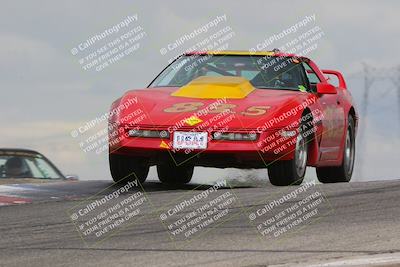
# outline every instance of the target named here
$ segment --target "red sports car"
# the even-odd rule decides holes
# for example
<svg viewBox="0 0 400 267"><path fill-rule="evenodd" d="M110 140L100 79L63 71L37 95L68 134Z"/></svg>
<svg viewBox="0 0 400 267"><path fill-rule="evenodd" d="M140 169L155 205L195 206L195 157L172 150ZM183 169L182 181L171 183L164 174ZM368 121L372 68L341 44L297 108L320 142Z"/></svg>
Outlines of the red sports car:
<svg viewBox="0 0 400 267"><path fill-rule="evenodd" d="M171 184L188 183L192 178L194 166L225 168L267 168L270 181L275 185L301 184L308 166L316 167L318 179L323 183L347 182L351 179L355 156L355 140L358 118L357 112L342 75L336 71L319 69L313 61L305 57L278 52L212 51L189 53L182 55L164 69L150 84L147 88L128 91L112 104L109 119L109 160L112 177L116 181L136 179L145 182L150 166L156 165L160 181ZM337 79L337 86L331 85L329 77Z"/></svg>

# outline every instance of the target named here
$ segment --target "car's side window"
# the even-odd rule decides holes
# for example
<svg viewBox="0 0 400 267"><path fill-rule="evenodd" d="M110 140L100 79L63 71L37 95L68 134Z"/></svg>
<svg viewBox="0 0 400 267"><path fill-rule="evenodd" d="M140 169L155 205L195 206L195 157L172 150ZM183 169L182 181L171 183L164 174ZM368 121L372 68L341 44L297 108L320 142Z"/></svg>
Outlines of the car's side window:
<svg viewBox="0 0 400 267"><path fill-rule="evenodd" d="M316 91L316 84L320 82L322 82L321 81L318 76L315 72L307 63L303 62L303 66L306 72L307 77L309 81L312 91Z"/></svg>

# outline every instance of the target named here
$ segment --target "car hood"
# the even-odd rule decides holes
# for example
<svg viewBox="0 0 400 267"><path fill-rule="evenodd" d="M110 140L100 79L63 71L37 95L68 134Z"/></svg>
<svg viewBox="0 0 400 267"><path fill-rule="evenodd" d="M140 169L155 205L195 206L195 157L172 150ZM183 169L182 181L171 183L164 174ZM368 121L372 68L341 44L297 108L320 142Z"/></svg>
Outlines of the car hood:
<svg viewBox="0 0 400 267"><path fill-rule="evenodd" d="M225 111L220 119L230 116L230 120L223 125L233 128L253 128L284 113L293 109L301 111L304 103L312 104L315 100L315 95L310 93L291 90L263 89L254 88L248 81L240 77L234 77L239 79L228 79L215 78L208 79L195 80L183 87L160 87L132 90L128 91L120 100L120 104L129 103L135 103L122 111L117 118L119 124L136 124L152 126L169 126L174 125L193 117L198 118L197 122L213 121L218 112L211 110L217 106L222 107L219 111ZM251 112L245 112L250 108L254 108L265 109L264 113L256 115ZM193 126L190 122L186 126ZM282 127L276 123L275 127ZM223 108L228 107L230 112ZM136 113L137 115L133 116L129 116ZM131 117L133 119L125 119Z"/></svg>

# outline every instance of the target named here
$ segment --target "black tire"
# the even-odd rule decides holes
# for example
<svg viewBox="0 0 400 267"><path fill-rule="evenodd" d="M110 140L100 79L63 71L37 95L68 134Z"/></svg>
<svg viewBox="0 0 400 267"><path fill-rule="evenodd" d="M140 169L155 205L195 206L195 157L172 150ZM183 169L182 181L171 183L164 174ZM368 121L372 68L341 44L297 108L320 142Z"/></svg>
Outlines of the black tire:
<svg viewBox="0 0 400 267"><path fill-rule="evenodd" d="M279 161L279 160L272 163L268 168L268 174L271 184L277 186L300 185L303 181L306 171L308 156L308 144L311 139L311 135L308 133L308 129L311 129L309 122L311 120L305 121L302 119L300 123L299 132L296 141L295 156L293 160Z"/></svg>
<svg viewBox="0 0 400 267"><path fill-rule="evenodd" d="M348 124L346 133L344 146L343 153L343 160L341 165L336 167L317 167L316 170L317 176L319 181L323 183L349 182L351 179L354 167L355 153L355 123L353 117L349 114L348 120Z"/></svg>
<svg viewBox="0 0 400 267"><path fill-rule="evenodd" d="M111 175L115 182L125 181L123 182L133 181L137 178L140 183L144 183L147 177L149 170L149 166L146 159L115 154L109 154L109 163Z"/></svg>
<svg viewBox="0 0 400 267"><path fill-rule="evenodd" d="M190 182L193 175L194 170L194 166L185 164L177 166L173 163L164 163L162 164L158 164L157 167L157 171L159 179L161 182L166 184L173 185L178 185L185 184Z"/></svg>

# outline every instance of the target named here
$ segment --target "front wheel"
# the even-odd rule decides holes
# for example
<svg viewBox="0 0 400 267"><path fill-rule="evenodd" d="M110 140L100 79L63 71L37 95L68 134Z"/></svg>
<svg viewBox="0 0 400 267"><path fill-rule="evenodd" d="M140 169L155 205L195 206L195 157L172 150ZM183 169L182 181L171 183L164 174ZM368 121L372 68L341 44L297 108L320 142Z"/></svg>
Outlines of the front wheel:
<svg viewBox="0 0 400 267"><path fill-rule="evenodd" d="M302 129L308 129L306 123L302 123L299 129L298 134L296 139L295 154L292 160L281 161L277 161L271 164L268 168L268 173L270 182L274 185L279 186L296 185L300 185L304 178L306 170L307 165L308 153L308 144L306 136L307 131L303 131Z"/></svg>
<svg viewBox="0 0 400 267"><path fill-rule="evenodd" d="M162 183L173 185L179 185L189 183L193 175L194 170L194 166L192 165L181 165L177 166L173 163L165 163L161 164L157 164L157 171L159 179Z"/></svg>
<svg viewBox="0 0 400 267"><path fill-rule="evenodd" d="M319 181L323 183L350 182L353 172L355 157L355 125L353 117L350 115L348 119L348 124L346 133L346 137L343 152L343 160L341 165L336 167L317 167L316 170L317 176Z"/></svg>
<svg viewBox="0 0 400 267"><path fill-rule="evenodd" d="M109 154L109 163L111 175L114 181L117 182L123 181L127 182L129 181L133 181L137 179L142 184L146 180L149 170L149 168L147 160L143 158L131 157L124 155L113 154Z"/></svg>

